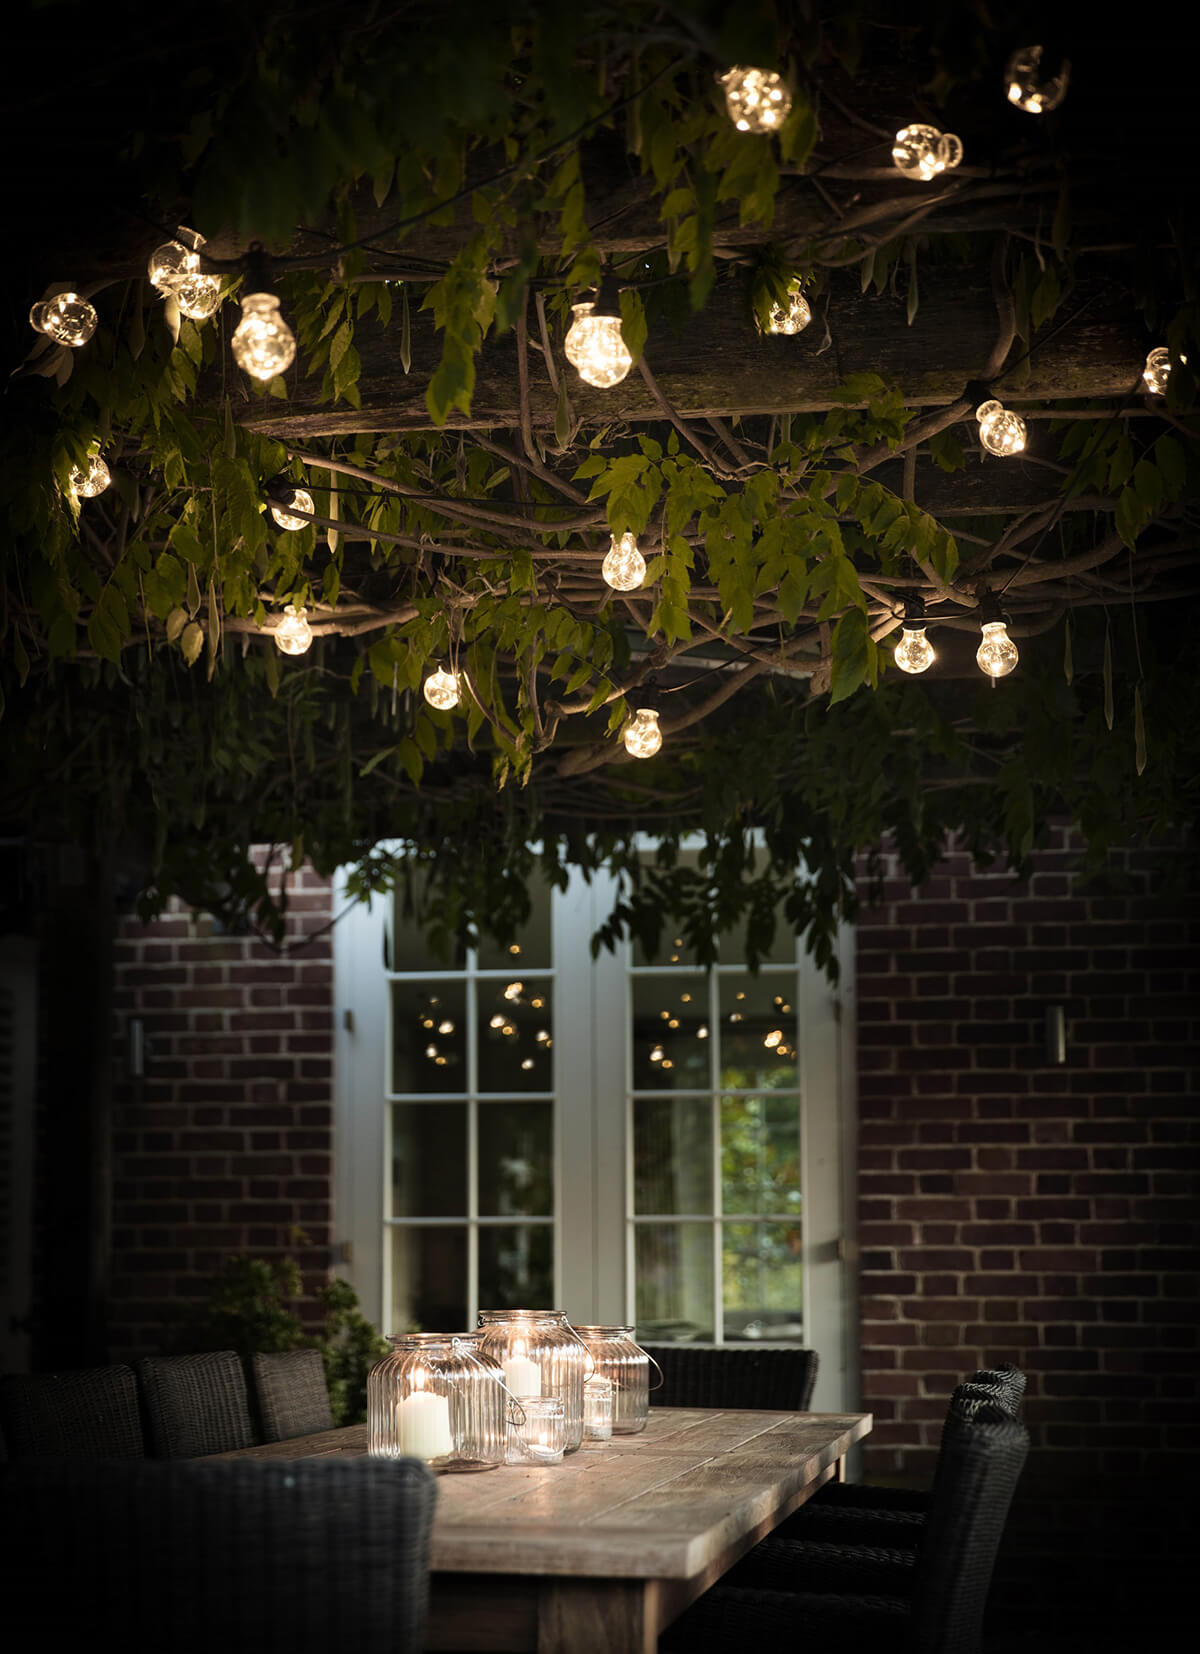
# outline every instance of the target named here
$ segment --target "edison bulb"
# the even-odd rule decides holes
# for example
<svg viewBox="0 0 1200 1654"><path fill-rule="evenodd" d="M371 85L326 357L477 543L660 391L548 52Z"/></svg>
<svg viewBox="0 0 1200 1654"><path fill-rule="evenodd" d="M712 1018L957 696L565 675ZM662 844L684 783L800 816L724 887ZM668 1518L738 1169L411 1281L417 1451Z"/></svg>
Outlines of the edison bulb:
<svg viewBox="0 0 1200 1654"><path fill-rule="evenodd" d="M194 320L204 320L211 316L219 306L221 293L220 277L203 273L200 269L199 249L206 244L205 238L195 231L181 225L175 234L177 238L156 248L148 263L148 276L152 284L165 296L174 297L182 313Z"/></svg>
<svg viewBox="0 0 1200 1654"><path fill-rule="evenodd" d="M1026 423L1020 415L1004 409L1000 402L993 400L981 404L976 413L981 443L988 452L1000 457L1007 457L1022 452L1026 446L1027 430Z"/></svg>
<svg viewBox="0 0 1200 1654"><path fill-rule="evenodd" d="M64 292L34 304L29 313L30 324L37 331L44 333L60 345L77 348L87 343L93 335L98 324L98 314L89 301L74 292Z"/></svg>
<svg viewBox="0 0 1200 1654"><path fill-rule="evenodd" d="M598 388L609 388L624 379L634 362L622 336L620 317L615 315L595 315L593 300L573 305L574 319L566 335L564 346L566 356L586 382Z"/></svg>
<svg viewBox="0 0 1200 1654"><path fill-rule="evenodd" d="M625 531L619 539L611 535L611 546L603 561L601 572L606 583L616 591L627 592L640 588L645 578L647 566L632 532Z"/></svg>
<svg viewBox="0 0 1200 1654"><path fill-rule="evenodd" d="M977 663L982 670L993 679L1000 678L1012 672L1019 660L1019 653L1015 644L1008 636L1006 623L1000 619L982 624L983 638L976 655Z"/></svg>
<svg viewBox="0 0 1200 1654"><path fill-rule="evenodd" d="M282 653L292 656L301 655L309 649L313 640L313 634L306 617L305 607L297 608L290 604L285 607L283 616L274 629L275 642Z"/></svg>
<svg viewBox="0 0 1200 1654"><path fill-rule="evenodd" d="M294 335L280 314L278 298L273 294L254 291L241 298L243 318L232 338L231 347L239 366L252 376L265 382L286 370L295 358L296 344Z"/></svg>
<svg viewBox="0 0 1200 1654"><path fill-rule="evenodd" d="M963 153L961 141L955 134L942 132L932 125L918 123L906 127L897 132L892 154L894 165L904 176L928 182L945 170L959 166Z"/></svg>
<svg viewBox="0 0 1200 1654"><path fill-rule="evenodd" d="M767 330L771 334L792 336L799 333L810 324L812 317L811 307L802 293L798 289L789 293L786 304L775 303L770 308Z"/></svg>
<svg viewBox="0 0 1200 1654"><path fill-rule="evenodd" d="M661 749L663 738L659 723L659 713L655 710L643 708L636 711L624 728L622 737L627 753L637 758L648 758L653 756Z"/></svg>
<svg viewBox="0 0 1200 1654"><path fill-rule="evenodd" d="M1170 374L1170 361L1168 349L1160 347L1151 351L1147 357L1143 374L1143 379L1149 393L1160 396L1165 396Z"/></svg>
<svg viewBox="0 0 1200 1654"><path fill-rule="evenodd" d="M1065 59L1058 75L1043 79L1039 73L1043 56L1043 46L1035 45L1017 49L1009 58L1005 73L1008 100L1022 111L1038 114L1053 110L1062 102L1067 90L1071 65Z"/></svg>
<svg viewBox="0 0 1200 1654"><path fill-rule="evenodd" d="M270 507L270 514L277 525L285 531L295 531L311 525L303 518L294 516L285 508L289 506L297 510L310 513L314 513L314 502L308 491L300 488L291 489L285 501L274 501Z"/></svg>
<svg viewBox="0 0 1200 1654"><path fill-rule="evenodd" d="M733 67L719 79L725 91L727 113L740 132L768 133L777 131L786 119L791 107L791 93L785 81L775 72L753 68Z"/></svg>
<svg viewBox="0 0 1200 1654"><path fill-rule="evenodd" d="M460 700L460 688L458 675L440 668L425 679L423 686L424 697L429 705L439 710L448 711L457 706Z"/></svg>
<svg viewBox="0 0 1200 1654"><path fill-rule="evenodd" d="M87 461L87 469L73 467L70 476L71 491L79 498L91 498L103 493L111 484L111 475L106 462L98 455L90 455Z"/></svg>
<svg viewBox="0 0 1200 1654"><path fill-rule="evenodd" d="M192 320L205 320L211 317L221 305L221 283L218 277L197 272L174 289L173 296L181 312Z"/></svg>
<svg viewBox="0 0 1200 1654"><path fill-rule="evenodd" d="M935 651L927 639L925 625L904 623L901 638L894 651L894 661L899 668L910 675L917 675L927 670L936 658Z"/></svg>

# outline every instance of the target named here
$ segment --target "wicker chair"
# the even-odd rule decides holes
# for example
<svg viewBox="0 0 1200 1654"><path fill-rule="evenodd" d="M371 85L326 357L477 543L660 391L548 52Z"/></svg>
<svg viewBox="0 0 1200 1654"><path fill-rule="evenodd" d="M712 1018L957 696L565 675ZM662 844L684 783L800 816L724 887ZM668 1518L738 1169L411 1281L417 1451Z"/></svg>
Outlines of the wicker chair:
<svg viewBox="0 0 1200 1654"><path fill-rule="evenodd" d="M128 1459L145 1457L134 1370L123 1364L63 1373L7 1375L0 1380L0 1420L9 1458L15 1461L36 1458Z"/></svg>
<svg viewBox="0 0 1200 1654"><path fill-rule="evenodd" d="M809 1407L818 1367L818 1352L796 1346L749 1343L730 1346L684 1343L642 1345L663 1371L662 1387L651 1392L652 1403L660 1406L805 1411Z"/></svg>
<svg viewBox="0 0 1200 1654"><path fill-rule="evenodd" d="M911 1589L905 1596L874 1588L853 1593L799 1589L784 1546L772 1557L762 1545L664 1634L659 1647L682 1654L721 1654L741 1644L803 1647L805 1654L863 1654L877 1642L909 1654L980 1654L984 1611L996 1555L1013 1492L1028 1453L1028 1432L992 1400L954 1409L947 1421L927 1523L911 1564Z"/></svg>
<svg viewBox="0 0 1200 1654"><path fill-rule="evenodd" d="M263 1441L270 1442L285 1440L333 1428L333 1421L321 1353L313 1348L277 1353L254 1353L251 1358L251 1374Z"/></svg>
<svg viewBox="0 0 1200 1654"><path fill-rule="evenodd" d="M423 1649L428 1601L428 1557L437 1482L423 1464L412 1461L333 1458L318 1460L118 1463L13 1465L0 1470L7 1518L5 1616L23 1645L50 1654L94 1646L148 1649L168 1646L179 1654L328 1654L334 1649L416 1651Z"/></svg>
<svg viewBox="0 0 1200 1654"><path fill-rule="evenodd" d="M234 1351L226 1351L183 1356L142 1358L136 1365L147 1420L152 1453L156 1458L183 1459L230 1451L253 1445L254 1439L241 1360Z"/></svg>

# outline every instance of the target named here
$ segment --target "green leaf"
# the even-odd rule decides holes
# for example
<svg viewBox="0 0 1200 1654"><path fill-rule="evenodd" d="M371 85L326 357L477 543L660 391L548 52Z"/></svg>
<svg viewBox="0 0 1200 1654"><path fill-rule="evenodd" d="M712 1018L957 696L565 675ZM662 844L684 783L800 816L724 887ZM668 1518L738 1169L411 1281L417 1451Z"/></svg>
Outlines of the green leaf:
<svg viewBox="0 0 1200 1654"><path fill-rule="evenodd" d="M644 305L641 296L635 291L627 289L620 293L621 325L622 338L635 363L642 357L647 336L648 328Z"/></svg>
<svg viewBox="0 0 1200 1654"><path fill-rule="evenodd" d="M187 609L182 607L175 607L168 615L166 619L166 636L169 643L177 641L188 623L189 617Z"/></svg>
<svg viewBox="0 0 1200 1654"><path fill-rule="evenodd" d="M1116 527L1121 538L1130 549L1134 549L1143 521L1143 508L1136 493L1132 487L1124 487L1119 495L1115 517Z"/></svg>
<svg viewBox="0 0 1200 1654"><path fill-rule="evenodd" d="M234 460L237 454L237 439L230 398L226 396L225 403L224 444L224 452L227 459Z"/></svg>
<svg viewBox="0 0 1200 1654"><path fill-rule="evenodd" d="M204 646L204 631L199 623L192 621L183 629L180 641L181 651L188 667L194 665Z"/></svg>
<svg viewBox="0 0 1200 1654"><path fill-rule="evenodd" d="M852 609L837 622L833 632L830 698L830 706L850 697L869 678L874 682L877 672L877 647L869 635L867 617L861 610Z"/></svg>

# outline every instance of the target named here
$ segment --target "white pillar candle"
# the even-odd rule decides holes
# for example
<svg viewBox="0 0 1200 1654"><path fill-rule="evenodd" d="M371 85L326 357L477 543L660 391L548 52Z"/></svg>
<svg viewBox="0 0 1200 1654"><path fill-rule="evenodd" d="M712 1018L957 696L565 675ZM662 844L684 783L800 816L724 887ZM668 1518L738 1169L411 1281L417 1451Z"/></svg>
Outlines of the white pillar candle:
<svg viewBox="0 0 1200 1654"><path fill-rule="evenodd" d="M450 1453L454 1447L450 1429L448 1398L428 1391L414 1391L400 1401L397 1416L398 1445L402 1454L422 1459L433 1459Z"/></svg>
<svg viewBox="0 0 1200 1654"><path fill-rule="evenodd" d="M542 1392L541 1371L537 1363L525 1356L512 1355L504 1363L505 1383L510 1392L517 1396L540 1396Z"/></svg>

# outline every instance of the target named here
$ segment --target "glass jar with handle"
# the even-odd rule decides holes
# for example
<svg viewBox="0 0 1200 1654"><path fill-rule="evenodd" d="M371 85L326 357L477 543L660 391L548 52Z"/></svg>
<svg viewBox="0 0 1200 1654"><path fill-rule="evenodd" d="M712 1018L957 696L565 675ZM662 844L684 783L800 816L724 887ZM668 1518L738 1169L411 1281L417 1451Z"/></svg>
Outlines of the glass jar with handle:
<svg viewBox="0 0 1200 1654"><path fill-rule="evenodd" d="M649 1407L649 1368L653 1358L635 1342L633 1326L609 1325L579 1325L575 1329L592 1354L597 1375L610 1379L613 1385L613 1434L631 1434L643 1430L647 1424ZM661 1385L662 1375L658 1365L654 1364Z"/></svg>
<svg viewBox="0 0 1200 1654"><path fill-rule="evenodd" d="M516 1397L558 1396L563 1400L565 1427L565 1451L570 1454L582 1444L584 1424L584 1380L593 1370L593 1357L560 1310L510 1309L478 1312L480 1349L500 1365L507 1389Z"/></svg>
<svg viewBox="0 0 1200 1654"><path fill-rule="evenodd" d="M368 1418L368 1455L380 1457L413 1457L422 1459L435 1471L469 1471L493 1468L504 1463L507 1435L503 1368L480 1346L480 1334L414 1333L390 1337L392 1348L369 1372L367 1384Z"/></svg>

